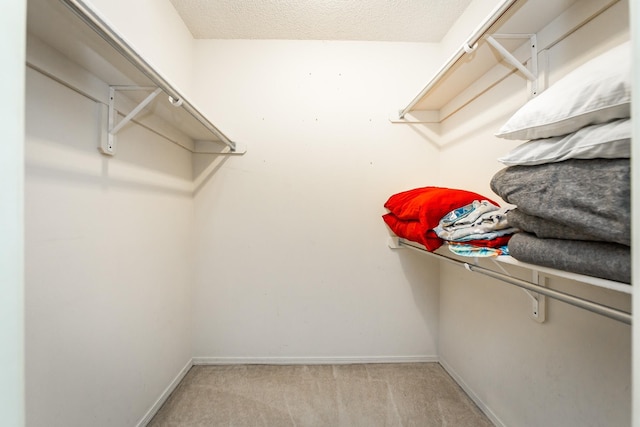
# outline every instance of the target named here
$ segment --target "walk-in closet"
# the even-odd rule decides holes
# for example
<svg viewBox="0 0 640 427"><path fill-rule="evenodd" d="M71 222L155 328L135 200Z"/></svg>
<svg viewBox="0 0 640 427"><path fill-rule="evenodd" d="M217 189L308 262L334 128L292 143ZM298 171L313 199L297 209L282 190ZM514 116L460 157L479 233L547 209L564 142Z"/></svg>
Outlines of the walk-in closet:
<svg viewBox="0 0 640 427"><path fill-rule="evenodd" d="M419 425L535 427L640 426L637 372L635 283L638 178L630 173L639 155L631 142L639 128L632 119L639 86L638 6L630 0L283 1L126 0L19 0L7 5L2 26L6 62L2 109L9 141L0 145L0 358L0 416L7 427L108 427L248 425L334 426Z"/></svg>

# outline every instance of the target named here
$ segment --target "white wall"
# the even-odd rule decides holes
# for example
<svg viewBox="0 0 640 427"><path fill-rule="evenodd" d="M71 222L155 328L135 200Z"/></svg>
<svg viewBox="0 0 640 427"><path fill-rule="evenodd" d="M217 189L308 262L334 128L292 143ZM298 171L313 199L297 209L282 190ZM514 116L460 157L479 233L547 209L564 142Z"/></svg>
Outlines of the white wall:
<svg viewBox="0 0 640 427"><path fill-rule="evenodd" d="M26 173L25 206L26 242L26 389L27 426L132 426L139 422L191 358L191 300L190 287L193 280L192 247L192 223L193 215L191 154L138 125L128 125L119 134L118 154L113 158L103 157L98 151L98 104L31 69L27 69L26 98Z"/></svg>
<svg viewBox="0 0 640 427"><path fill-rule="evenodd" d="M188 99L192 99L192 93L196 88L191 85L191 67L193 63L193 38L171 3L167 0L160 1L156 0L88 0L87 3L131 46L169 82Z"/></svg>
<svg viewBox="0 0 640 427"><path fill-rule="evenodd" d="M3 140L0 144L0 404L0 411L3 425L10 427L19 427L24 425L24 245L23 195L24 177L23 153L24 149L24 77L26 0L18 0L3 5L3 11L0 17L0 51L3 57L3 77L0 82L0 86L5 100L0 107L3 129Z"/></svg>
<svg viewBox="0 0 640 427"><path fill-rule="evenodd" d="M495 422L510 426L626 426L630 424L631 408L631 327L555 301L548 301L547 321L541 325L529 319L530 301L522 291L448 265L442 265L440 296L440 356L443 364L463 382L485 408L492 412ZM442 125L443 139L447 144L439 158L443 165L456 165L456 168L441 168L441 185L474 190L489 196L494 196L489 187L490 178L502 167L495 159L519 143L495 139L492 135L517 107L527 100L526 85L522 78L514 75L454 116ZM608 12L551 49L549 57L552 68L549 77L551 84L579 62L627 39L628 35L626 12L627 2L621 2ZM551 279L548 286L580 293L587 298L630 310L630 297L564 280ZM517 270L513 273L530 280L525 272Z"/></svg>
<svg viewBox="0 0 640 427"><path fill-rule="evenodd" d="M234 140L248 144L248 154L226 160L213 179L204 182L196 194L197 268L194 295L194 356L210 360L261 359L274 361L383 360L437 356L438 292L438 267L422 257L395 253L387 247L388 232L381 218L384 201L395 192L435 183L438 173L437 150L428 142L427 131L387 121L392 109L401 109L420 89L424 79L440 61L438 46L420 44L278 41L197 41L194 85L200 88L196 101ZM195 170L203 169L207 159L201 158Z"/></svg>

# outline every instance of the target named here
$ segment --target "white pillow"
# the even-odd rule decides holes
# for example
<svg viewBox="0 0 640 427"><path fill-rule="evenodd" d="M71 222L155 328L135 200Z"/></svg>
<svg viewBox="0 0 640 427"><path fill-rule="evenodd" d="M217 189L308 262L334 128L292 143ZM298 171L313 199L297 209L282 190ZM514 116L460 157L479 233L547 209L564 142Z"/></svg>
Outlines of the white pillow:
<svg viewBox="0 0 640 427"><path fill-rule="evenodd" d="M578 67L520 108L500 129L496 135L500 138L530 140L564 135L575 131L587 125L607 122L613 119L630 117L631 79L631 42L625 42Z"/></svg>
<svg viewBox="0 0 640 427"><path fill-rule="evenodd" d="M498 160L506 165L536 165L557 162L573 158L578 159L609 158L629 158L631 149L631 119L626 118L607 123L588 126L568 135L550 138L533 140L520 145Z"/></svg>

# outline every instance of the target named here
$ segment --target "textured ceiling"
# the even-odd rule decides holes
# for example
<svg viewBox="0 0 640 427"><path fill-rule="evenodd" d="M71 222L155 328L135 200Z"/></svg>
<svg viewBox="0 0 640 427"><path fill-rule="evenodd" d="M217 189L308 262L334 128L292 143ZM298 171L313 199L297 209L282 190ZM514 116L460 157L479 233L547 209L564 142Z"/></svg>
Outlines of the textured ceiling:
<svg viewBox="0 0 640 427"><path fill-rule="evenodd" d="M276 39L299 40L348 40L373 41L439 42L451 26L472 0L170 0L195 38L208 39Z"/></svg>

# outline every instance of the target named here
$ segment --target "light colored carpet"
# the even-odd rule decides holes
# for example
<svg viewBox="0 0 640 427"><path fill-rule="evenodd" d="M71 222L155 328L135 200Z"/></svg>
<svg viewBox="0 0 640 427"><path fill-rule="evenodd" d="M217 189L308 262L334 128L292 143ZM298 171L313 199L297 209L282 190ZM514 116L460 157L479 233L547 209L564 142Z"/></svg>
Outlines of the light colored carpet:
<svg viewBox="0 0 640 427"><path fill-rule="evenodd" d="M150 427L185 426L354 426L372 427L379 426L421 426L480 427L493 425L438 363L411 363L405 364L303 365L252 365L194 366L149 424Z"/></svg>

